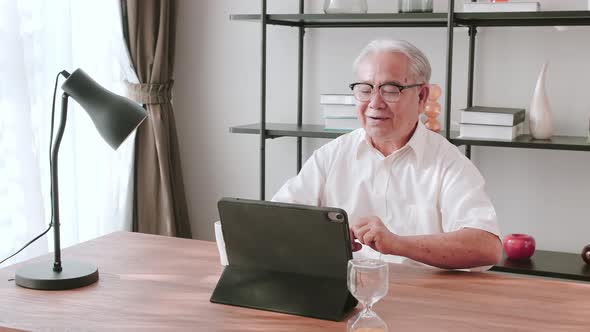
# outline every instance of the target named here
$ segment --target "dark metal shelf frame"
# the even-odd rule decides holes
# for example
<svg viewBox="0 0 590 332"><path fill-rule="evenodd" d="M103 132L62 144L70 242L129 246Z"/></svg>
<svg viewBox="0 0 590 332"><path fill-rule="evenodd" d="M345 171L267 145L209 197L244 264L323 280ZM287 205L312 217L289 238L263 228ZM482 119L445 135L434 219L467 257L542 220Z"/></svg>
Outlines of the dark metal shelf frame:
<svg viewBox="0 0 590 332"><path fill-rule="evenodd" d="M490 13L455 13L456 21L456 25L480 27L496 27L539 26L579 26L590 25L590 11L541 11L537 12L512 12Z"/></svg>
<svg viewBox="0 0 590 332"><path fill-rule="evenodd" d="M267 14L267 24L309 28L366 27L448 27L448 14L444 13L371 13L369 14ZM453 13L453 26L458 27L487 27L530 26L577 26L590 25L590 11L541 11L539 12L513 12L491 13ZM229 16L231 20L254 21L260 21L261 14L238 14Z"/></svg>
<svg viewBox="0 0 590 332"><path fill-rule="evenodd" d="M285 123L266 123L266 132L265 136L272 139L281 137L318 138L333 139L352 131L350 130L337 130L325 129L323 125L311 124L304 124L300 126L295 124ZM230 127L230 133L251 134L260 134L260 123L256 123L254 124L242 125ZM445 137L444 130L440 134ZM457 131L451 134L458 135Z"/></svg>
<svg viewBox="0 0 590 332"><path fill-rule="evenodd" d="M554 136L549 140L537 140L528 135L522 135L510 141L492 140L462 137L458 137L458 132L452 131L450 137L450 141L457 146L463 145L482 146L517 148L540 149L580 151L590 151L590 141L587 137L563 136ZM266 129L265 138L272 139L282 137L315 138L322 138L333 139L351 131L347 130L326 130L323 125L311 124L304 124L300 125L285 123L266 123ZM230 133L249 134L260 134L260 122L255 124L241 125L230 127ZM440 134L446 137L444 130Z"/></svg>
<svg viewBox="0 0 590 332"><path fill-rule="evenodd" d="M491 140L472 138L452 136L450 140L454 145L479 146L488 146L501 147L518 148L541 149L580 151L590 151L590 140L586 137L564 136L554 136L549 140L540 140L532 138L530 135L521 135L510 141Z"/></svg>
<svg viewBox="0 0 590 332"><path fill-rule="evenodd" d="M301 169L302 163L301 139L305 137L316 138L335 138L349 131L327 131L320 125L304 125L302 115L303 83L303 52L305 28L360 28L383 27L402 27L447 28L447 59L445 89L445 137L455 145L464 145L466 156L470 158L471 146L485 146L582 151L590 151L590 143L586 137L555 136L550 140L535 140L527 135L522 135L511 141L488 140L457 137L456 133L450 131L453 42L455 28L469 28L468 80L467 89L467 107L473 106L473 93L475 46L475 38L478 27L539 26L579 26L590 25L590 11L563 11L492 13L454 13L454 0L448 0L449 13L346 14L304 14L303 0L299 0L299 14L267 14L266 0L261 0L261 14L230 15L230 20L247 21L261 21L261 107L260 122L256 124L236 126L230 128L231 133L260 134L260 199L265 199L265 140L280 137L297 137L297 173ZM266 29L268 25L288 26L298 28L298 63L297 124L266 123ZM538 250L530 261L524 262L513 261L505 259L492 269L497 271L590 281L590 267L583 264L579 255Z"/></svg>
<svg viewBox="0 0 590 332"><path fill-rule="evenodd" d="M590 282L590 265L585 264L580 254L567 253L550 251L536 250L534 254L530 259L524 260L513 260L503 257L502 261L491 269L494 271L514 273L575 280Z"/></svg>
<svg viewBox="0 0 590 332"><path fill-rule="evenodd" d="M266 131L265 136L268 138L291 137L321 138L333 139L350 132L349 130L325 130L323 125L304 124L304 125L277 123L266 123L265 129ZM244 125L230 127L230 133L255 134L260 134L260 123Z"/></svg>
<svg viewBox="0 0 590 332"><path fill-rule="evenodd" d="M375 13L373 14L275 14L267 15L268 19L268 24L298 27L313 28L348 28L352 27L356 28L361 27L447 27L447 15L443 13L415 13L393 14L379 14ZM230 15L230 20L237 20L256 21L260 20L261 15L257 14L248 14L244 15Z"/></svg>

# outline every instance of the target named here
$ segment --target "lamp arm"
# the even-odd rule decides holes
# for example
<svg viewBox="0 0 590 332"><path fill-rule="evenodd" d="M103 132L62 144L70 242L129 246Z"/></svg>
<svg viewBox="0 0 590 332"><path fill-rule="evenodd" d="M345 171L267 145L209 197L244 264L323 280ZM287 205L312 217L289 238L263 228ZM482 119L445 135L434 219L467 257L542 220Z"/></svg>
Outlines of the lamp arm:
<svg viewBox="0 0 590 332"><path fill-rule="evenodd" d="M52 222L54 230L54 256L55 258L53 268L54 272L62 272L61 257L60 234L59 200L58 185L58 154L61 141L64 133L67 116L68 99L69 95L67 93L63 93L62 97L60 122L52 149L51 154L51 163L50 167L51 177L51 205L53 218Z"/></svg>

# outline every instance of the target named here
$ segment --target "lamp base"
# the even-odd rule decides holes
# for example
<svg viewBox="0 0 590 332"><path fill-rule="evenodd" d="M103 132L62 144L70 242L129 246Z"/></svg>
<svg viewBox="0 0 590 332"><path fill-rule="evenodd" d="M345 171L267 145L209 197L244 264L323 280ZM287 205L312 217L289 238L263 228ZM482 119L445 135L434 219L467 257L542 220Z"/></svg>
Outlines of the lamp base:
<svg viewBox="0 0 590 332"><path fill-rule="evenodd" d="M97 267L89 264L68 261L70 262L62 262L62 272L53 272L53 262L46 262L30 264L24 266L16 271L15 281L17 285L27 288L43 290L64 290L77 288L92 284L98 280L99 276Z"/></svg>

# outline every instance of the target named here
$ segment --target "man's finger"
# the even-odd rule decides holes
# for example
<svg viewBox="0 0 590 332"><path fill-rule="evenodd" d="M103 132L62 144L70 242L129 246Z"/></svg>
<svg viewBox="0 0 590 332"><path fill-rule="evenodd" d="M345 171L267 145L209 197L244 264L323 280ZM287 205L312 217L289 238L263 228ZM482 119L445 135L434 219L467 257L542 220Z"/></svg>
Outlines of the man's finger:
<svg viewBox="0 0 590 332"><path fill-rule="evenodd" d="M364 235L371 229L370 225L364 225L353 230L354 235L356 239L358 239L360 242L364 244Z"/></svg>
<svg viewBox="0 0 590 332"><path fill-rule="evenodd" d="M371 230L370 230L363 234L363 236L361 242L372 247L374 246L374 242L375 232Z"/></svg>
<svg viewBox="0 0 590 332"><path fill-rule="evenodd" d="M360 243L353 241L351 247L353 252L354 252L358 251L362 249L362 245Z"/></svg>
<svg viewBox="0 0 590 332"><path fill-rule="evenodd" d="M379 251L376 243L378 232L376 229L372 229L363 235L363 242L364 244L369 246L370 247L374 250Z"/></svg>
<svg viewBox="0 0 590 332"><path fill-rule="evenodd" d="M357 239L352 229L349 229L350 238L351 244L351 248L353 252L354 252L358 251L362 249L362 245L359 243L355 241Z"/></svg>
<svg viewBox="0 0 590 332"><path fill-rule="evenodd" d="M368 218L361 218L357 220L356 220L351 227L352 229L356 229L362 227L366 225L370 222L370 219Z"/></svg>

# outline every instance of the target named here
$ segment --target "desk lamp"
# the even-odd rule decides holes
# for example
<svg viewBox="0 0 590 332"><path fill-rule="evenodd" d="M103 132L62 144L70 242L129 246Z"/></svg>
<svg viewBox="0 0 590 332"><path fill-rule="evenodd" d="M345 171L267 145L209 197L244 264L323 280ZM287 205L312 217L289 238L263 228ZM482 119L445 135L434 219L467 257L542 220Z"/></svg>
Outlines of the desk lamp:
<svg viewBox="0 0 590 332"><path fill-rule="evenodd" d="M72 261L61 262L58 181L58 153L66 122L68 103L68 98L71 97L78 102L91 118L96 128L103 138L113 149L117 149L120 145L140 124L147 116L142 106L124 97L115 94L102 87L81 69L77 69L71 75L64 70L61 74L67 78L61 87L64 92L61 101L61 118L51 153L51 198L53 219L52 223L54 230L54 262L44 262L25 265L16 271L15 281L17 285L28 288L47 290L61 290L79 288L96 282L99 278L97 267L90 264Z"/></svg>

